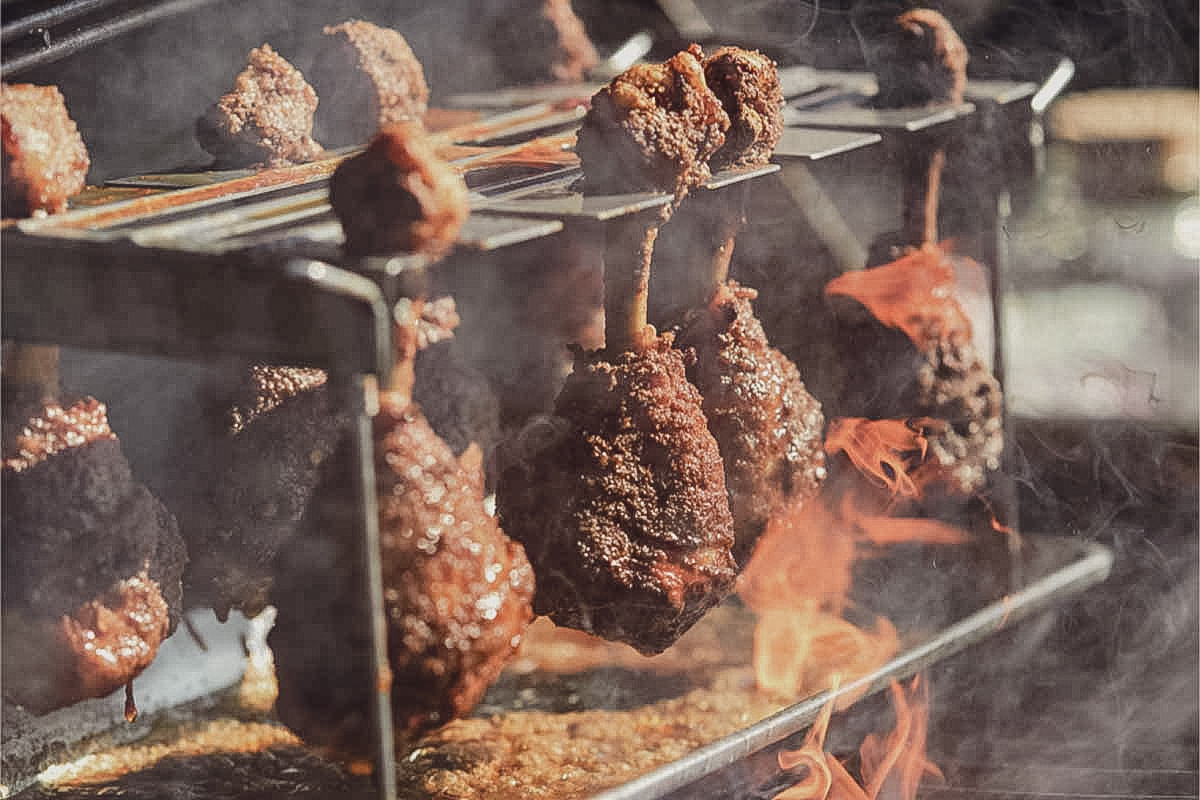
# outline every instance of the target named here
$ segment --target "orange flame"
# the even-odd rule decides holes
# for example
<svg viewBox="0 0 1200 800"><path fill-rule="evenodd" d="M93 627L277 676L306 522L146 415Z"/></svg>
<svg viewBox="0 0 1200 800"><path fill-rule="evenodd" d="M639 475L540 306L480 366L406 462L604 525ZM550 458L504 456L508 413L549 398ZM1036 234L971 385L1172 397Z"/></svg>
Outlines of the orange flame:
<svg viewBox="0 0 1200 800"><path fill-rule="evenodd" d="M870 734L860 748L862 783L858 783L838 759L823 749L833 705L832 699L824 708L798 750L781 752L776 756L780 768L791 773L804 769L802 780L775 796L775 800L876 800L881 797L913 800L922 779L927 774L942 778L940 770L927 759L926 748L929 702L926 685L917 675L906 689L895 681L890 686L892 703L896 718L895 728L888 735Z"/></svg>
<svg viewBox="0 0 1200 800"><path fill-rule="evenodd" d="M901 330L921 349L946 337L956 336L971 337L971 324L955 296L956 279L953 261L948 257L950 246L928 245L913 251L890 263L868 269L846 272L828 283L825 290L826 295L843 295L859 300L882 324Z"/></svg>
<svg viewBox="0 0 1200 800"><path fill-rule="evenodd" d="M856 677L877 669L899 650L899 637L894 626L884 618L876 619L871 629L859 627L844 619L860 537L818 498L777 515L770 522L739 582L738 591L745 603L758 614L754 640L754 666L757 683L764 690L789 695L808 695L827 688L835 676Z"/></svg>
<svg viewBox="0 0 1200 800"><path fill-rule="evenodd" d="M842 451L868 480L889 490L893 496L921 499L924 489L911 478L910 471L914 465L925 458L928 442L917 427L926 424L930 421L922 417L907 421L892 419L874 420L856 417L831 419L826 433L825 450L829 456Z"/></svg>

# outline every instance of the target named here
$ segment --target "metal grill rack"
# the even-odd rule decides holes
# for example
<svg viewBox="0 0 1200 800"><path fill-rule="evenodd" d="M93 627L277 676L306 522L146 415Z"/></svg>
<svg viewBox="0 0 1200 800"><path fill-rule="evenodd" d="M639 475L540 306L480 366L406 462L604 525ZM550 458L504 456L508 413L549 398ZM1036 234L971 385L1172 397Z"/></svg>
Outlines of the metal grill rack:
<svg viewBox="0 0 1200 800"><path fill-rule="evenodd" d="M392 306L404 294L407 277L436 267L413 255L349 262L340 253L341 231L327 204L327 182L337 158L311 165L256 173L193 173L135 176L92 190L68 214L7 225L4 232L3 336L18 342L202 360L218 354L254 361L325 367L341 405L353 420L364 590L372 616L373 685L380 687L372 706L378 798L396 797L393 739L388 692L379 679L387 667L371 433L376 387L386 380L392 361ZM572 229L593 231L668 204L668 195L651 193L597 197L575 191L579 170L569 163L540 163L515 176L489 181L487 169L519 154L533 136L553 148L555 137L578 121L579 112L522 95L529 103L444 136L444 143L472 187L472 212L455 255L493 253ZM868 76L784 71L790 99L789 124L770 167L715 175L704 190L729 192L785 168L844 158L946 126L966 126L995 111L1020 120L1035 86L977 84L968 104L950 109L868 113L846 99L869 89ZM1004 600L981 606L876 672L840 689L840 693L872 692L966 646L1006 624L1105 577L1111 561L1106 552L1093 548L1064 556ZM655 773L603 794L606 799L661 796L807 726L830 694L810 698ZM1004 255L998 245L983 257L999 270ZM5 27L5 41L35 31Z"/></svg>

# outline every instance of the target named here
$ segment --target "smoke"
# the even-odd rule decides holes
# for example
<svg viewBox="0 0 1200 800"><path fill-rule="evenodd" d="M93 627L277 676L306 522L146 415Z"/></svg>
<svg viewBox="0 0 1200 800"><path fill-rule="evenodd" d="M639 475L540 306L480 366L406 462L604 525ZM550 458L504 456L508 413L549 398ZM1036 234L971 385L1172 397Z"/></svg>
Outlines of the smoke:
<svg viewBox="0 0 1200 800"><path fill-rule="evenodd" d="M981 645L964 658L942 664L931 676L940 717L930 724L936 742L931 749L954 762L974 766L977 788L1019 790L1024 793L1081 791L1077 782L1106 768L1137 781L1136 770L1196 770L1200 675L1197 670L1200 576L1197 542L1197 446L1194 434L1149 427L1143 423L1106 421L1087 424L1025 422L1015 435L1023 528L1027 536L1064 535L1105 544L1113 550L1116 564L1108 581L1049 613Z"/></svg>

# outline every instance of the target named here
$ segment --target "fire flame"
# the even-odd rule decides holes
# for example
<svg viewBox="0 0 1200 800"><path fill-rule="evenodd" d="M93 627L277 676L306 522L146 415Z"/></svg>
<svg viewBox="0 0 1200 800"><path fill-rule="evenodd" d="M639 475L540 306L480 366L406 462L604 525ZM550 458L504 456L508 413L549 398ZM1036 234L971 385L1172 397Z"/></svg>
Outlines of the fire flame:
<svg viewBox="0 0 1200 800"><path fill-rule="evenodd" d="M825 452L830 455L843 451L867 479L886 488L895 496L919 499L923 494L923 487L917 484L909 474L911 468L925 458L928 443L917 427L928 422L924 417L907 421L891 419L877 420L854 417L833 419L829 424L826 435Z"/></svg>
<svg viewBox="0 0 1200 800"><path fill-rule="evenodd" d="M808 695L827 688L835 676L856 677L877 669L899 650L899 638L894 626L885 618L877 618L868 630L845 619L854 563L861 539L855 530L817 498L772 518L739 582L738 591L745 603L758 614L754 644L754 670L759 687L765 690L786 695Z"/></svg>
<svg viewBox="0 0 1200 800"><path fill-rule="evenodd" d="M825 446L828 453L845 452L859 469L862 479L834 489L828 483L820 495L801 505L790 507L772 517L739 581L738 594L758 616L755 634L754 665L757 684L766 691L804 696L825 689L835 674L849 679L866 674L881 666L899 650L899 636L892 622L879 617L865 628L846 619L855 561L887 545L902 542L957 544L966 539L963 530L934 519L893 517L895 498L921 498L924 484L918 473L925 454L924 440L914 426L898 420L837 419L830 424Z"/></svg>
<svg viewBox="0 0 1200 800"><path fill-rule="evenodd" d="M798 750L780 752L777 757L780 768L789 772L804 770L801 780L776 796L774 800L875 800L881 797L913 800L924 775L942 778L940 770L928 760L925 746L929 711L928 685L917 675L906 688L894 681L890 686L891 698L896 720L894 729L886 735L870 734L860 747L862 782L858 783L838 758L824 751L824 742L834 702L828 702Z"/></svg>
<svg viewBox="0 0 1200 800"><path fill-rule="evenodd" d="M903 331L918 348L924 348L944 338L956 337L971 338L971 324L956 296L956 276L949 243L942 246L928 245L914 250L894 261L877 267L847 272L828 282L825 291L826 295L844 295L858 300L883 324Z"/></svg>

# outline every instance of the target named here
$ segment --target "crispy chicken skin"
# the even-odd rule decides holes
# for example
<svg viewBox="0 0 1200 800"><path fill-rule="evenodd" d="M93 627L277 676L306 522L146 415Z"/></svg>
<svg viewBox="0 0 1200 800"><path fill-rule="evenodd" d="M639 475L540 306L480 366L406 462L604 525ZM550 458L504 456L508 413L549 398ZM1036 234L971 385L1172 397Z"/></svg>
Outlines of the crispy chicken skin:
<svg viewBox="0 0 1200 800"><path fill-rule="evenodd" d="M419 252L434 256L444 254L452 247L469 213L467 188L461 176L437 156L420 122L404 122L386 126L378 133L364 152L343 162L333 174L330 184L330 202L342 225L345 235L345 251L352 256L385 255L401 252Z"/></svg>
<svg viewBox="0 0 1200 800"><path fill-rule="evenodd" d="M647 655L663 651L733 588L737 568L731 553L733 533L720 456L700 408L700 397L685 375L683 354L672 347L670 335L652 338L637 350L611 355L601 351L588 356L581 353L556 402L555 416L526 430L524 459L516 459L502 471L497 489L498 514L506 531L524 544L539 579L534 610L565 626L582 629L607 639L626 642Z"/></svg>
<svg viewBox="0 0 1200 800"><path fill-rule="evenodd" d="M422 120L427 109L429 92L423 68L405 38L397 31L362 20L350 20L340 24L324 27L322 43L308 75L321 101L316 113L316 125L320 140L330 147L365 144L380 129L392 123Z"/></svg>
<svg viewBox="0 0 1200 800"><path fill-rule="evenodd" d="M403 735L417 735L469 712L514 653L532 616L533 573L520 545L507 538L483 507L483 478L472 447L460 461L431 429L416 404L384 394L374 424L376 487L380 528L394 724ZM344 450L332 461L316 494L302 534L278 557L277 621L270 637L279 685L278 712L282 720L312 744L346 756L367 755L370 733L362 713L368 706L370 687L362 684L369 637L360 600L356 553L351 465Z"/></svg>
<svg viewBox="0 0 1200 800"><path fill-rule="evenodd" d="M326 372L313 368L253 365L239 375L210 464L201 465L211 476L203 501L181 510L181 524L192 555L185 578L188 603L194 607L211 607L223 620L233 608L254 617L271 602L272 564L277 553L295 533L317 483L322 464L330 457L344 433L347 418L337 411L326 389Z"/></svg>
<svg viewBox="0 0 1200 800"><path fill-rule="evenodd" d="M639 191L670 191L679 196L710 177L709 159L724 143L730 120L721 102L705 82L702 51L697 44L661 64L635 64L594 95L578 134L576 147L584 172L587 192L616 193Z"/></svg>
<svg viewBox="0 0 1200 800"><path fill-rule="evenodd" d="M181 577L187 556L174 516L136 480L107 421L106 407L91 397L64 408L56 402L45 403L28 421L14 441L6 442L3 466L3 601L4 615L3 682L5 699L40 713L107 694L132 680L152 661L162 640L173 630L181 613Z"/></svg>
<svg viewBox="0 0 1200 800"><path fill-rule="evenodd" d="M782 112L784 99L775 63L762 53L731 46L721 48L704 60L704 73L707 84L720 100L731 122L725 136L725 143L711 156L710 165L713 170L763 165L769 162L783 130Z"/></svg>
<svg viewBox="0 0 1200 800"><path fill-rule="evenodd" d="M686 374L703 396L703 411L720 449L736 538L734 555L740 565L745 565L771 514L786 503L802 502L816 494L825 476L824 419L820 404L806 389L796 366L782 353L770 345L759 321L754 315L751 303L758 293L732 281L720 287L709 305L692 313L679 332L674 344L682 350L695 350Z"/></svg>

